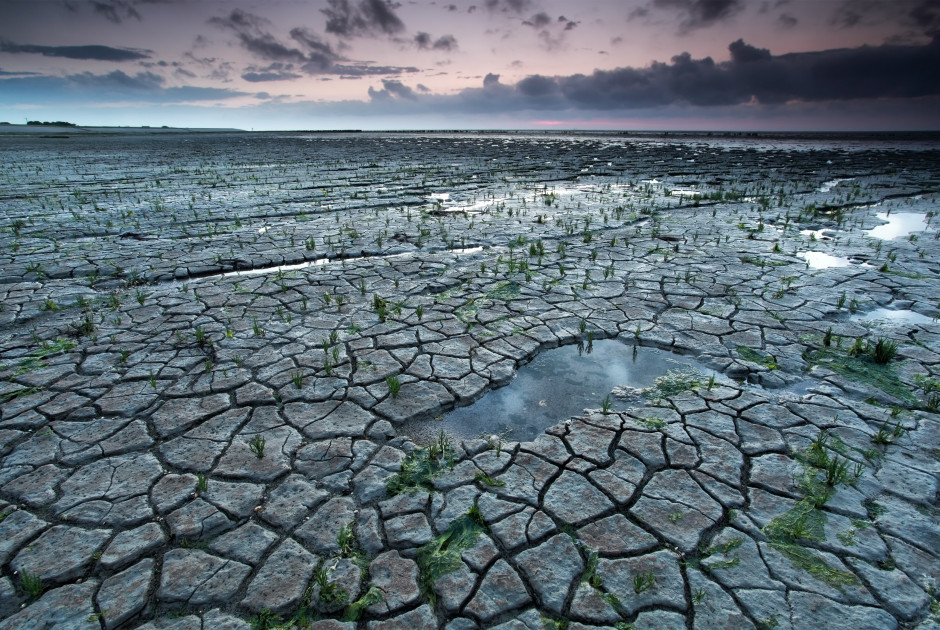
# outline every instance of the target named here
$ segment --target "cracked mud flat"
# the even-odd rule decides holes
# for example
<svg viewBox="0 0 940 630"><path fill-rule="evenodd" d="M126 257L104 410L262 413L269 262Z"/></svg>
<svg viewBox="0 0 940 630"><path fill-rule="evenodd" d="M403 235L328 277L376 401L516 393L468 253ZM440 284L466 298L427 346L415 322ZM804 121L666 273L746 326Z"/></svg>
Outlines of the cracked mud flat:
<svg viewBox="0 0 940 630"><path fill-rule="evenodd" d="M878 139L472 135L230 135L173 137L5 138L0 244L0 627L226 629L287 626L394 628L819 628L934 628L938 626L940 419L939 240L932 220L940 199L940 153L928 144ZM719 372L714 383L687 375L646 393L617 388L612 406L562 419L532 442L474 439L414 443L401 427L475 401L544 349L587 341L587 336L682 353ZM867 235L887 212L925 214L927 230L889 241ZM808 269L806 251L847 259L843 267ZM922 317L859 319L874 309L909 311ZM879 339L888 363L872 359Z"/></svg>

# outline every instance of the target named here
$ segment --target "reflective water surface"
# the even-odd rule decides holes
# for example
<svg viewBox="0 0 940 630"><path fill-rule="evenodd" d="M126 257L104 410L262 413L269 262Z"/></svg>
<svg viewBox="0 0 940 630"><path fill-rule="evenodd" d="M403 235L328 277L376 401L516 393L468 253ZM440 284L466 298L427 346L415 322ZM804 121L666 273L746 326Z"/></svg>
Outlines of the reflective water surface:
<svg viewBox="0 0 940 630"><path fill-rule="evenodd" d="M592 348L570 345L544 351L529 363L519 369L516 376L507 386L488 392L474 404L456 409L444 416L443 421L406 424L401 431L420 442L433 437L442 427L453 437L468 438L498 434L510 441L531 441L550 427L587 408L600 409L605 396L616 386L648 387L654 380L671 369L690 366L708 374L712 372L691 358L652 348L628 346L616 340L597 340ZM616 400L612 398L613 409L617 409Z"/></svg>

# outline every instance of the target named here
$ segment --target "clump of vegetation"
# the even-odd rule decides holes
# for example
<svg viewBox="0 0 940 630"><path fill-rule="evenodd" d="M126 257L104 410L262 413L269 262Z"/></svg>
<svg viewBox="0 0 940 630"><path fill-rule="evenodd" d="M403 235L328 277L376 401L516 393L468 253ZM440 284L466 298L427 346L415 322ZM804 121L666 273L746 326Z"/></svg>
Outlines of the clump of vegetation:
<svg viewBox="0 0 940 630"><path fill-rule="evenodd" d="M776 370L778 367L776 360L773 356L766 354L745 346L737 346L736 350L740 358L749 362L764 366L771 370Z"/></svg>
<svg viewBox="0 0 940 630"><path fill-rule="evenodd" d="M475 546L480 534L484 532L486 528L478 507L474 504L470 511L452 522L442 534L419 548L417 552L417 561L420 573L420 585L425 595L433 604L436 598L433 586L440 577L458 569L461 564L461 553Z"/></svg>
<svg viewBox="0 0 940 630"><path fill-rule="evenodd" d="M259 459L264 457L265 442L266 442L265 438L259 434L254 436L248 443L249 448L254 455Z"/></svg>
<svg viewBox="0 0 940 630"><path fill-rule="evenodd" d="M890 362L896 356L898 349L898 343L892 340L883 338L879 338L871 349L873 359L877 364L884 365Z"/></svg>
<svg viewBox="0 0 940 630"><path fill-rule="evenodd" d="M895 343L885 340L878 355L878 342L868 345L863 339L858 339L847 351L837 347L821 348L807 351L803 355L808 364L821 366L833 371L849 380L873 387L909 405L914 405L918 402L912 392L900 379L890 362L898 350Z"/></svg>
<svg viewBox="0 0 940 630"><path fill-rule="evenodd" d="M401 388L401 384L398 375L391 375L385 378L392 399L396 398Z"/></svg>
<svg viewBox="0 0 940 630"><path fill-rule="evenodd" d="M382 592L378 587L372 585L359 599L349 605L346 609L342 618L344 622L353 622L359 619L366 608L382 601L383 597Z"/></svg>
<svg viewBox="0 0 940 630"><path fill-rule="evenodd" d="M636 594L640 594L652 588L656 585L655 577L651 568L648 572L635 575L633 578L634 590Z"/></svg>
<svg viewBox="0 0 940 630"><path fill-rule="evenodd" d="M454 449L446 435L442 429L437 439L428 446L415 448L402 462L401 470L389 479L387 486L389 494L396 495L405 492L411 493L420 490L434 492L433 479L441 475L446 470L452 469L454 465Z"/></svg>
<svg viewBox="0 0 940 630"><path fill-rule="evenodd" d="M20 572L20 579L22 590L27 594L30 599L36 599L41 595L44 589L44 588L40 574L33 574L24 568Z"/></svg>
<svg viewBox="0 0 940 630"><path fill-rule="evenodd" d="M704 374L692 368L679 368L670 370L664 375L655 379L653 386L646 388L643 392L646 399L653 404L659 404L665 399L683 392L700 388L705 381Z"/></svg>

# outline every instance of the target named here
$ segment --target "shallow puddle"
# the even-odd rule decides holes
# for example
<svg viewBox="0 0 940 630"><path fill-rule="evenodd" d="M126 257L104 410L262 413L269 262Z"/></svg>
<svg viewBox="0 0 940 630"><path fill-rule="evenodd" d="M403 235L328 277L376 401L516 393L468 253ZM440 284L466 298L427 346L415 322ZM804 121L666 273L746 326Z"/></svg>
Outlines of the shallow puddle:
<svg viewBox="0 0 940 630"><path fill-rule="evenodd" d="M550 427L574 415L580 415L585 408L600 409L604 398L617 386L647 387L669 370L691 366L709 375L712 371L690 358L653 348L639 347L629 346L614 340L599 340L594 342L591 351L585 346L581 352L575 344L541 352L529 363L519 369L516 376L507 386L488 392L473 404L455 409L438 422L406 423L400 431L420 443L430 441L442 428L452 436L463 439L497 434L507 441L531 441ZM618 409L614 397L613 409Z"/></svg>
<svg viewBox="0 0 940 630"><path fill-rule="evenodd" d="M866 231L867 236L884 240L890 240L908 236L913 233L927 230L928 226L925 213L898 212L889 214L885 213L877 213L878 219L889 222Z"/></svg>
<svg viewBox="0 0 940 630"><path fill-rule="evenodd" d="M854 315L851 319L856 321L873 322L883 322L889 324L928 324L936 322L932 318L910 310L897 310L881 307L868 312Z"/></svg>
<svg viewBox="0 0 940 630"><path fill-rule="evenodd" d="M804 252L800 252L796 255L806 260L810 269L823 269L839 267L846 267L850 265L849 258L835 256L821 252L808 251Z"/></svg>
<svg viewBox="0 0 940 630"><path fill-rule="evenodd" d="M197 279L220 277L225 278L232 277L284 273L300 270L316 266L322 266L330 264L354 263L366 260L380 260L400 258L414 255L414 252L401 252L403 253L385 254L367 256L327 258L322 258L301 263L232 271L203 277ZM471 254L483 251L483 246L475 246L466 248L442 249L438 251L460 255Z"/></svg>

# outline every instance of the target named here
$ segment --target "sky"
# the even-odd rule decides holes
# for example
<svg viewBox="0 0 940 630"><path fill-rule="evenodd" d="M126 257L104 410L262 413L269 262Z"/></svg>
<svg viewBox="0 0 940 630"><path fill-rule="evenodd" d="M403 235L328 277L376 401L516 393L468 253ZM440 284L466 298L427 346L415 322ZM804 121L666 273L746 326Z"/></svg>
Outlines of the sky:
<svg viewBox="0 0 940 630"><path fill-rule="evenodd" d="M0 121L61 120L89 126L221 127L260 130L321 129L570 129L747 131L940 130L940 0L101 0L0 0Z"/></svg>

